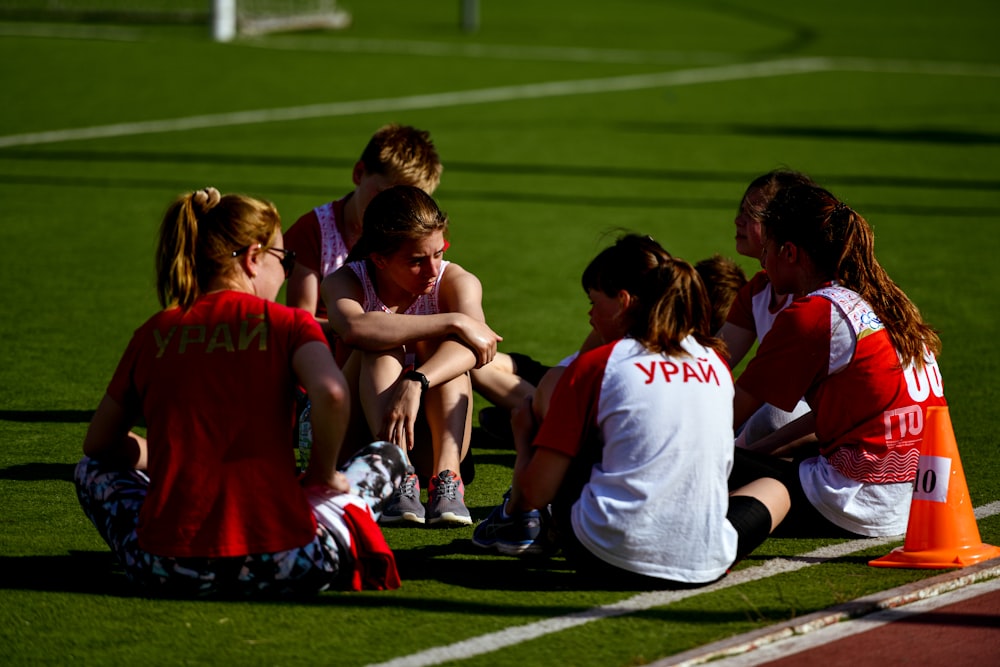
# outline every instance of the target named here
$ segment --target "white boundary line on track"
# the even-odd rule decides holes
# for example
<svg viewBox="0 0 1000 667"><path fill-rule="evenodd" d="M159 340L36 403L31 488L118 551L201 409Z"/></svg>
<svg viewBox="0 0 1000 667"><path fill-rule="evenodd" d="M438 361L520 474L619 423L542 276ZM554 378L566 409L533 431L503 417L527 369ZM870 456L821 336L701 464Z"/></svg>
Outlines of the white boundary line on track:
<svg viewBox="0 0 1000 667"><path fill-rule="evenodd" d="M710 661L714 667L752 667L796 654L927 612L985 594L1000 591L1000 577L970 584L897 607L885 609L865 616L835 623L805 634L797 635L736 655L719 660L714 656L705 656L705 660L687 663L672 662L669 658L661 663L653 663L648 667L676 667L699 664Z"/></svg>
<svg viewBox="0 0 1000 667"><path fill-rule="evenodd" d="M687 598L795 571L873 547L898 542L900 538L896 537L853 540L825 547L791 558L774 558L759 566L741 569L710 585L701 588L670 591L657 591L642 593L613 604L605 605L506 629L375 664L367 667L426 667L481 655L598 620L616 617L656 607L662 607ZM975 509L976 519L1000 514L1000 500Z"/></svg>

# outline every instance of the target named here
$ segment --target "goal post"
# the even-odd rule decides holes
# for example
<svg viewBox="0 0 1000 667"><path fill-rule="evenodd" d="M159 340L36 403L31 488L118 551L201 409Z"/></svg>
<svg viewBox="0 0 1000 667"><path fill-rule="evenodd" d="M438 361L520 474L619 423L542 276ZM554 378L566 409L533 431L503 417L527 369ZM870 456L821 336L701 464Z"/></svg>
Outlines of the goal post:
<svg viewBox="0 0 1000 667"><path fill-rule="evenodd" d="M241 36L251 36L284 31L342 29L350 25L351 15L334 0L0 0L0 20L64 23L152 24L175 24L210 26L211 38L225 43Z"/></svg>
<svg viewBox="0 0 1000 667"><path fill-rule="evenodd" d="M227 42L239 36L252 36L275 32L302 30L323 30L342 29L348 27L351 21L350 13L337 6L337 0L218 0L212 0L212 36L216 41Z"/></svg>

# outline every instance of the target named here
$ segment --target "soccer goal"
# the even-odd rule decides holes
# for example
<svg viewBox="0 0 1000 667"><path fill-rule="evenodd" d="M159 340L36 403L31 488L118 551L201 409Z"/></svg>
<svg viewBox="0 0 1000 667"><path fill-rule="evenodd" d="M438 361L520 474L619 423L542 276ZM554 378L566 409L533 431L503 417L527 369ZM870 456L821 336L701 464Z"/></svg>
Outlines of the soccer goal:
<svg viewBox="0 0 1000 667"><path fill-rule="evenodd" d="M350 13L337 6L336 0L212 0L212 35L218 41L229 41L239 36L252 36L275 32L299 30L340 29L347 27L351 20Z"/></svg>
<svg viewBox="0 0 1000 667"><path fill-rule="evenodd" d="M213 38L219 41L229 41L240 36L252 36L275 32L299 30L341 29L350 25L351 17L349 12L338 6L337 0L0 0L0 20L5 19L54 22L111 23L171 23L202 24L210 27Z"/></svg>

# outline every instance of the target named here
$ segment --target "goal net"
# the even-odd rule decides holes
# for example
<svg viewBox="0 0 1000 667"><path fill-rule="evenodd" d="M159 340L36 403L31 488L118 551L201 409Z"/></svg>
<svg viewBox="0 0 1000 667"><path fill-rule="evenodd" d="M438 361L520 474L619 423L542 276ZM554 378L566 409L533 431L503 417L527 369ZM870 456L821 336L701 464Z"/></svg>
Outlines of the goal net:
<svg viewBox="0 0 1000 667"><path fill-rule="evenodd" d="M336 0L212 0L213 7L212 20L214 38L219 41L227 41L239 35L248 36L297 30L341 29L350 25L351 15L337 5Z"/></svg>
<svg viewBox="0 0 1000 667"><path fill-rule="evenodd" d="M342 29L350 24L351 17L349 12L338 6L337 0L1 0L0 5L0 19L109 23L184 23L210 26L212 36L218 41L228 41L238 37L297 30Z"/></svg>

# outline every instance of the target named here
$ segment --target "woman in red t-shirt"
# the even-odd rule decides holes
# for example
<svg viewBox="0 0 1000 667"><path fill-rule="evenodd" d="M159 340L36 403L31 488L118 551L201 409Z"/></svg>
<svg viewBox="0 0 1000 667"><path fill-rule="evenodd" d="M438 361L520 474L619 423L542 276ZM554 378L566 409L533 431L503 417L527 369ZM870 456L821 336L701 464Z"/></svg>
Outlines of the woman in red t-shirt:
<svg viewBox="0 0 1000 667"><path fill-rule="evenodd" d="M82 507L123 565L129 579L147 591L176 594L243 593L306 593L331 588L391 587L399 584L392 556L374 523L383 503L399 483L404 468L402 451L387 443L374 443L353 460L347 475L335 468L350 412L345 379L332 358L322 330L310 314L274 302L295 257L283 248L280 218L272 204L239 195L222 196L212 187L180 197L169 209L161 225L156 259L158 296L164 308L135 331L91 423L75 478ZM300 483L296 475L292 443L294 389L302 386L311 399L314 442L311 461ZM141 420L146 424L146 438L130 430Z"/></svg>

